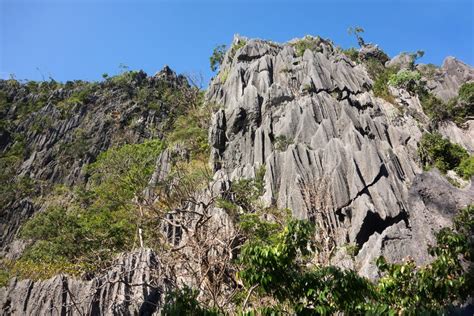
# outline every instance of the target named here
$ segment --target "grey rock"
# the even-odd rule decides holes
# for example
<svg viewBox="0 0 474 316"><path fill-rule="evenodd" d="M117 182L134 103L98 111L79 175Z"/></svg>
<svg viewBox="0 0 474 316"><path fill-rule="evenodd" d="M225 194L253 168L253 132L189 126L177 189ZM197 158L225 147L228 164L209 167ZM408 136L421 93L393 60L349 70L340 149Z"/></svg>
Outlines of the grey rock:
<svg viewBox="0 0 474 316"><path fill-rule="evenodd" d="M365 60L374 59L378 60L383 64L384 64L389 61L387 60L389 59L386 53L381 50L377 45L369 44L367 44L362 47L359 51L359 57L361 60Z"/></svg>
<svg viewBox="0 0 474 316"><path fill-rule="evenodd" d="M452 219L459 209L474 203L474 188L471 184L468 188L458 189L453 187L437 170L416 175L409 191L407 217L403 220L409 223L408 225L401 220L397 223L383 230L378 229L369 239L360 251L356 258L356 265L362 275L372 278L378 277L377 271L373 263L381 254L391 261L400 262L409 258L414 260L419 265L428 263L433 259L424 249L436 243L435 233L439 231L442 227L451 226Z"/></svg>
<svg viewBox="0 0 474 316"><path fill-rule="evenodd" d="M441 134L452 142L456 143L462 146L468 150L472 155L474 152L474 120L469 120L464 124L465 126L464 128L460 128L454 123L449 121L441 123L438 129Z"/></svg>
<svg viewBox="0 0 474 316"><path fill-rule="evenodd" d="M259 51L252 59L239 57L243 50L237 52L233 60L226 60L222 66L232 79L222 82L212 81L206 98L224 107L214 117L210 130L214 171L227 174L230 180L252 176L259 165L266 165L264 203L292 210L294 217L313 220L329 234L340 247L350 242L360 247L356 266L362 274L373 277L375 255L386 254L394 262L418 251L417 263L421 264L429 260L426 250L415 247L419 240L422 246L433 240L433 234L424 236L426 223L449 223L431 207L422 210L430 220L423 221L412 214L417 208L411 203L412 187L422 172L417 152L418 142L429 121L416 97L397 89L393 91L399 103L397 107L374 96L370 90L372 82L363 66L353 64L327 43L325 49L306 50L301 58L296 55L292 44L277 45L269 44L266 49L262 41L248 40L244 51ZM446 133L465 145L473 140L456 126L451 126ZM376 47L368 47L367 55L374 53ZM407 108L405 114L400 110L400 106ZM444 69L450 68L449 61Z"/></svg>
<svg viewBox="0 0 474 316"><path fill-rule="evenodd" d="M414 65L414 57L407 53L402 53L397 55L385 63L386 68L387 67L394 67L402 69L411 69Z"/></svg>
<svg viewBox="0 0 474 316"><path fill-rule="evenodd" d="M77 279L66 275L59 275L47 280L37 281L12 279L7 287L0 288L0 306L4 315L139 315L159 315L166 293L171 290L173 282L167 276L167 272L163 270L155 253L149 249L141 249L134 252L120 256L108 270L90 280Z"/></svg>
<svg viewBox="0 0 474 316"><path fill-rule="evenodd" d="M458 91L461 85L464 83L474 80L474 70L472 67L453 57L447 57L443 62L439 72L435 78L428 81L428 87L431 88L433 93L438 97L444 101L448 101L458 95Z"/></svg>

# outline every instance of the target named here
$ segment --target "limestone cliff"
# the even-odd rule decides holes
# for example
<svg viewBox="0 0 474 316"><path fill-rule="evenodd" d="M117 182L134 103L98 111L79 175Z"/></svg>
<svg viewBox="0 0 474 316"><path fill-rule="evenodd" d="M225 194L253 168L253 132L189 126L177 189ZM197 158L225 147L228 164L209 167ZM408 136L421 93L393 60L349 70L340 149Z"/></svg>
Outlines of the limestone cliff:
<svg viewBox="0 0 474 316"><path fill-rule="evenodd" d="M423 112L418 98L400 89L391 88L397 99L396 105L374 96L372 89L373 84L364 65L354 63L328 40L306 38L317 45L312 49L306 49L300 57L296 52L297 40L285 44L235 37L233 46L241 49L228 51L219 74L211 83L208 92L209 99L223 106L214 114L210 134L213 164L217 173L224 174L231 179L254 176L256 168L262 164L266 166L264 198L267 204L275 203L278 207L291 209L295 217L315 220L337 245L356 243L360 251L353 266L367 276L375 277L370 269L374 259L381 254L392 260L399 260L410 255L421 265L429 260L426 252L420 251L433 241L433 232L450 222L449 210L471 203L474 198L472 189L456 190L438 203L413 202L419 194L416 188L425 176L417 154L417 146L423 132L429 128L428 119ZM474 69L452 58L448 58L432 80L433 92L441 98L456 95L460 85L474 78ZM442 123L440 131L449 138L471 150L474 141L472 123L464 130L451 123ZM429 176L431 184L426 190L440 192L447 182L434 174ZM334 264L342 262L337 255Z"/></svg>
<svg viewBox="0 0 474 316"><path fill-rule="evenodd" d="M224 185L241 178L253 178L260 166L265 165L265 191L262 199L265 205L290 209L294 217L315 222L331 251L330 263L355 270L366 277L377 278L374 259L381 255L394 262L410 256L420 265L432 260L425 249L435 241L434 233L444 226L450 225L452 217L460 207L474 203L474 189L470 182L462 189L456 188L436 170L425 172L418 156L418 145L423 133L435 129L450 140L463 146L472 154L474 147L474 121L467 121L462 128L449 120L434 127L424 112L417 95L400 88L389 87L393 102L374 96L374 84L366 64L353 61L330 41L317 38L296 39L283 44L237 36L224 58L218 74L211 82L206 94L207 101L218 106L209 127L210 161L215 177ZM13 132L24 135L26 150L15 176L26 175L49 185L87 183L80 169L112 145L162 137L179 108L165 102L154 110L137 101L137 92L144 84L150 91L161 89L163 83L178 90L187 84L183 78L166 69L153 78L140 74L128 84L119 88L103 83L86 101L75 105L65 118L56 104L74 94L66 89L56 91L44 105L26 118L16 121ZM159 312L165 294L176 285L175 280L160 263L160 254L143 248L135 252L121 255L109 270L80 280L64 275L38 282L12 279L8 286L0 289L0 305L6 315L78 314L150 314ZM43 207L33 196L43 196L41 191L1 206L1 246L10 258L22 252L21 242L14 238L24 221ZM461 85L474 79L474 68L450 57L428 78L423 78L432 93L444 101L456 96ZM173 155L187 155L177 149L166 149L158 158L149 184L154 184L168 173ZM35 98L25 86L9 88L6 82L0 82L0 87L15 104ZM7 152L16 141L14 135L0 130L0 151ZM373 44L360 50L361 57L386 58ZM64 147L85 148L64 161ZM52 120L46 128L33 128L37 117L41 122L46 116ZM348 245L356 245L358 249L353 259L344 249ZM14 108L1 114L14 120L17 115ZM397 56L387 63L397 64L407 62ZM214 216L225 216L219 208L214 208ZM301 41L310 41L310 47L301 46Z"/></svg>

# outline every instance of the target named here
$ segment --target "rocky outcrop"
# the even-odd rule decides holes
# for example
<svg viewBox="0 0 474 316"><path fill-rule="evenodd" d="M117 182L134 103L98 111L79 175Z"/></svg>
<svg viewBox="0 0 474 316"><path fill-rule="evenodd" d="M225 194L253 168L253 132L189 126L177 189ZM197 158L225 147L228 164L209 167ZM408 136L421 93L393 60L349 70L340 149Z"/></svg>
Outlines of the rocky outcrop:
<svg viewBox="0 0 474 316"><path fill-rule="evenodd" d="M419 265L432 260L424 249L435 241L434 232L449 224L457 209L474 202L474 190L471 184L458 190L436 171L424 172L418 159L418 143L429 122L417 97L404 90L389 88L397 104L375 97L372 91L373 82L364 65L354 63L329 41L318 38L305 38L311 45L301 53L300 39L284 44L236 37L232 48L226 54L218 76L212 80L207 93L208 100L221 106L213 115L209 133L214 179L228 189L229 180L254 177L259 166L265 165L265 192L262 198L264 204L291 209L294 217L314 221L334 251L328 263L356 270L372 279L378 276L373 260L382 254L391 261L400 261L410 255ZM57 103L74 95L70 90L59 91L41 108L6 132L0 129L0 150L7 151L15 142L14 134L26 133L26 153L17 176L26 176L47 182L47 189L56 184L76 185L88 183L81 167L95 160L99 153L114 145L162 137L177 109L159 98L150 100L141 88L158 93L164 86L177 89L187 85L184 78L175 75L168 67L152 78L138 72L127 85L105 83L82 103L75 104L65 117ZM165 296L175 285L174 274L166 270L158 255L148 248L120 256L111 267L93 276L78 278L62 275L42 281L12 279L7 287L0 289L0 305L6 315L79 314L132 314L149 315L159 312ZM4 250L11 253L21 253L23 245L13 239L21 224L42 207L27 196L1 208L0 228ZM434 94L447 101L462 83L472 79L472 68L456 60L448 60L428 82ZM187 161L189 153L177 146L162 151L148 185L151 189L166 178L176 157ZM469 121L465 130L452 123L440 124L439 132L473 152L474 147L473 126ZM377 46L368 45L360 52L361 59L376 59L384 63L386 56ZM205 232L212 235L223 234L231 225L223 209L210 209L225 229ZM15 103L35 97L20 89L2 87ZM175 230L163 225L169 243L178 244L182 238ZM45 117L53 118L51 125L40 129L32 128ZM358 246L351 259L344 249L349 244ZM155 198L153 190L148 188L145 195L150 201ZM82 148L81 152L68 155L66 150ZM6 115L14 119L17 115L13 107ZM211 195L218 196L222 190L216 185ZM49 192L38 192L41 197Z"/></svg>
<svg viewBox="0 0 474 316"><path fill-rule="evenodd" d="M172 284L166 273L160 265L159 259L151 249L142 249L135 252L120 256L109 269L91 280L81 280L65 275L59 275L47 280L41 281L22 280L12 279L7 287L0 288L0 305L3 315L146 315L159 314L165 295L169 291Z"/></svg>
<svg viewBox="0 0 474 316"><path fill-rule="evenodd" d="M384 64L387 67L395 67L401 69L411 69L414 65L415 58L414 56L407 53L402 53L400 54L395 56Z"/></svg>
<svg viewBox="0 0 474 316"><path fill-rule="evenodd" d="M216 173L225 175L232 179L254 176L256 168L261 165L266 166L264 199L267 205L274 204L281 208L290 208L295 217L314 220L339 246L352 242L360 248L359 263L372 258L367 252L392 253L392 259L398 259L410 253L403 245L413 243L425 244L433 238L433 233L423 234L423 225L429 225L431 220L416 219L418 211L410 205L411 188L422 172L417 156L417 145L424 128L421 122L427 121L417 98L401 90L397 92L399 102L397 106L375 97L371 91L372 82L362 64L355 64L327 41L320 41L316 49L305 49L303 56L298 56L294 47L297 41L282 45L264 41L236 38L234 43L243 42L247 43L233 54L227 53L218 76L214 78L208 91L208 99L222 105L223 109L214 114L210 134L213 163ZM377 238L389 234L400 237L385 238L383 243L375 243ZM365 262L356 268L366 275ZM472 190L461 193L472 198ZM472 146L473 139L461 138ZM418 262L427 261L426 254ZM464 133L454 126L456 133ZM441 69L449 68L449 62ZM401 236L407 240L400 243Z"/></svg>
<svg viewBox="0 0 474 316"><path fill-rule="evenodd" d="M428 81L428 86L436 96L444 101L448 101L457 96L459 87L464 83L474 80L474 69L456 58L450 56L446 58L433 79Z"/></svg>
<svg viewBox="0 0 474 316"><path fill-rule="evenodd" d="M161 138L180 108L166 100L163 95L189 86L184 76L178 76L167 67L161 71L151 77L142 72L133 72L98 83L67 83L47 92L43 107L26 115L21 115L22 108L27 104L38 104L38 88L33 93L28 84L12 85L7 81L0 81L0 92L4 93L7 101L10 105L2 115L1 119L8 123L8 130L2 130L5 140L0 147L0 154L7 152L17 143L23 146L22 162L14 176L31 178L35 185L36 193L0 206L0 249L5 246L4 252L10 252L8 248L20 226L23 222L43 206L32 197L46 196L54 185L61 184L69 186L88 183L83 167L93 162L100 153L111 147L128 143L137 143L152 138ZM83 94L82 100L76 100L77 94Z"/></svg>
<svg viewBox="0 0 474 316"><path fill-rule="evenodd" d="M372 262L382 255L392 262L400 262L407 257L412 258L419 265L429 262L432 258L424 250L437 242L433 235L443 227L450 226L452 219L459 209L474 203L474 189L472 185L462 190L456 189L447 180L435 170L419 174L415 177L409 191L408 201L409 211L406 220L408 224L400 222L381 231L377 231L367 240L367 244L356 257L356 266L362 274L374 278L378 276L376 271Z"/></svg>

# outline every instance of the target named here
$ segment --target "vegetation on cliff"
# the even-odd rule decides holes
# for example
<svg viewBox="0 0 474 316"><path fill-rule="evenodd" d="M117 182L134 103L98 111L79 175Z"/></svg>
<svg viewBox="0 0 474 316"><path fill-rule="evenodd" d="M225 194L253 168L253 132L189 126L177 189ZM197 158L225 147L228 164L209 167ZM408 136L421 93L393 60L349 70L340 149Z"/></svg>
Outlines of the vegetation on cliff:
<svg viewBox="0 0 474 316"><path fill-rule="evenodd" d="M327 247L324 227L318 227L313 217L308 220L292 219L291 211L262 203L265 192L265 173L274 171L259 163L250 172L254 176L230 180L210 169L209 123L218 106L205 100L203 92L185 83L183 78L166 79L146 76L142 71L126 71L117 76L104 75L104 81L97 83L76 82L66 83L0 82L0 91L0 203L7 209L15 202L28 197L30 203L39 203L43 208L23 224L18 236L26 246L18 258L1 260L0 284L4 285L13 277L41 280L63 272L90 279L97 271L106 269L118 253L146 247L159 252L160 264L170 270L175 291L166 293L164 314L218 315L232 313L252 315L296 314L300 315L359 314L398 314L443 313L465 302L474 289L473 254L474 206L459 211L452 225L437 232L437 243L429 249L433 262L419 267L410 257L399 263L389 263L381 256L376 263L379 279L372 280L359 276L355 270L333 266L330 261L334 248ZM450 119L461 125L472 114L473 84L468 83L460 87L458 97L445 104L428 91L421 72L415 68L414 61L421 53L413 53L413 62L408 69L385 65L389 56L378 50L370 56L354 49L343 52L353 61L363 66L372 79L367 86L376 96L396 104L390 88L403 89L420 100L425 112L434 123ZM473 157L462 146L452 143L437 133L425 133L419 144L419 156L424 167L435 167L444 173L452 169L467 180L474 175ZM60 130L51 117L69 126L75 124L74 131L63 135L65 140L53 145L55 155L46 158L45 162L57 161L58 169L40 178L40 168L24 172L40 152L20 134L25 128L33 130L34 137L51 130ZM111 134L95 134L95 125L86 130L77 122L86 107L110 106L97 120L107 121L103 130L107 131L118 126L114 140L104 142ZM290 45L292 58L300 58L309 50L322 53L321 38L306 37ZM272 136L271 145L280 154L294 144L286 135ZM210 60L212 69L216 70L224 62L225 50L223 46L216 48ZM78 171L69 183L61 177L48 180L74 165ZM248 42L241 40L233 45L227 55L231 60ZM364 30L357 28L353 30L362 49L369 47L360 35ZM354 258L354 245L345 245L346 253ZM99 139L96 150L91 150L91 138ZM369 184L358 194L365 194L373 184ZM227 75L223 71L220 83L226 83ZM124 105L118 112L113 102ZM383 178L387 170L381 168L380 174ZM355 66L343 56L345 62Z"/></svg>

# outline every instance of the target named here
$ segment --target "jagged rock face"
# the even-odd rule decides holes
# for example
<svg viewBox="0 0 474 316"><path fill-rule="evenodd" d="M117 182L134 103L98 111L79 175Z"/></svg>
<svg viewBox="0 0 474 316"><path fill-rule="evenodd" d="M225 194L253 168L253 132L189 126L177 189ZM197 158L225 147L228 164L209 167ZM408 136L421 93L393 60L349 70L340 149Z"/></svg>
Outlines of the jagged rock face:
<svg viewBox="0 0 474 316"><path fill-rule="evenodd" d="M397 55L390 60L385 63L386 67L396 67L402 69L409 69L413 66L414 62L414 57L409 54L405 53L400 53L402 54Z"/></svg>
<svg viewBox="0 0 474 316"><path fill-rule="evenodd" d="M64 275L59 275L48 280L41 281L21 280L12 279L7 287L0 288L0 306L4 315L139 315L150 315L160 312L165 294L169 291L171 284L157 257L151 249L142 249L119 257L109 270L89 281L80 280Z"/></svg>
<svg viewBox="0 0 474 316"><path fill-rule="evenodd" d="M444 101L448 101L457 96L459 87L464 83L474 80L474 68L460 61L453 57L447 57L433 79L428 81L428 86L436 96Z"/></svg>
<svg viewBox="0 0 474 316"><path fill-rule="evenodd" d="M231 179L253 176L258 165L266 164L266 190L264 198L267 204L275 203L278 207L291 209L295 217L313 219L339 245L355 242L361 249L358 269L364 273L363 261L370 257L364 253L374 247L373 236L393 231L407 239L429 239L433 236L413 236L414 225L427 225L423 220L412 223L413 213L410 203L410 189L417 174L422 172L417 156L417 143L421 136L423 127L417 120L426 118L417 99L400 91L401 104L417 115L403 115L395 106L375 97L371 91L372 82L363 66L354 64L328 42L322 41L317 51L306 50L302 56L297 56L292 43L281 45L258 40L250 40L233 55L226 54L219 74L212 82L208 91L208 99L224 107L214 114L210 134L213 162L216 173L226 175ZM408 255L413 251L404 249L394 237L377 246L378 252L392 258ZM417 262L424 262L430 258L422 251ZM246 39L236 38L234 44ZM472 199L472 191L465 193Z"/></svg>
<svg viewBox="0 0 474 316"><path fill-rule="evenodd" d="M158 92L162 89L167 88L176 90L189 85L183 76L178 76L166 66L162 71L151 77L139 71L130 82L116 84L112 81L102 82L95 91L89 94L85 101L72 104L65 111L62 102L72 96L76 90L63 87L50 93L44 107L23 117L19 117L18 113L20 105L30 102L34 103L39 95L29 92L26 84L15 87L10 86L7 81L0 80L0 92L4 92L11 104L6 113L1 113L3 119L11 123L7 131L1 129L0 153L8 151L15 143L15 135L21 135L24 140L24 160L15 176L29 176L38 186L36 196L46 196L54 185L61 184L69 186L86 183L87 179L83 170L84 166L95 161L98 155L112 146L128 143L137 143L150 138L161 138L165 130L170 127L173 119L179 110L177 106L156 98L152 100L141 97L140 91ZM31 195L22 199L13 201L9 204L0 206L0 249L10 244L19 228L24 221L41 208L41 204L35 203ZM151 101L155 102L153 107L148 106Z"/></svg>
<svg viewBox="0 0 474 316"><path fill-rule="evenodd" d="M357 267L362 274L373 278L377 277L377 272L373 264L374 260L381 255L392 261L399 262L408 256L414 259L417 263L422 264L430 259L424 251L437 242L433 234L443 227L450 226L453 217L459 209L474 202L474 187L470 187L460 190L454 187L436 170L416 175L409 190L408 202L409 210L407 221L408 225L401 223L391 226L382 231L377 231L368 239L366 244L357 257L356 263Z"/></svg>

